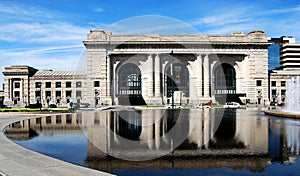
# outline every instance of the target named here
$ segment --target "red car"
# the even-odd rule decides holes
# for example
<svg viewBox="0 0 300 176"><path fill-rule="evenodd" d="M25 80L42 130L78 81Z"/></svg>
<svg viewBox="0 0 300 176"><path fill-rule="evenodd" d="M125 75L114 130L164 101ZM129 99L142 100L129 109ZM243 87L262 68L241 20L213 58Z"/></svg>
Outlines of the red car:
<svg viewBox="0 0 300 176"><path fill-rule="evenodd" d="M215 105L219 105L217 104L219 103L215 102L209 101L211 102L207 102L203 104L210 106Z"/></svg>

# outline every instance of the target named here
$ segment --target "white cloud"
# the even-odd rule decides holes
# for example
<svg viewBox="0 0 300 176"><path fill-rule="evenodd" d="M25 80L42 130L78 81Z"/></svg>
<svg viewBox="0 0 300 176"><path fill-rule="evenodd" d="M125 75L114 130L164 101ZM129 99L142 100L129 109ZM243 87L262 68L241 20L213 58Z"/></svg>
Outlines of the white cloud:
<svg viewBox="0 0 300 176"><path fill-rule="evenodd" d="M112 33L123 34L176 34L189 33L193 34L197 33L197 30L193 27L187 23L184 22L176 19L164 16L156 15L146 15L142 16L138 16L126 19L113 24L107 27L107 30L114 32Z"/></svg>
<svg viewBox="0 0 300 176"><path fill-rule="evenodd" d="M4 16L5 16L5 18L1 18L0 21L5 21L5 19L24 20L28 21L45 20L53 19L54 17L55 16L60 15L49 11L46 9L37 8L33 6L25 5L23 4L22 6L21 4L17 5L12 2L8 2L8 1L5 3L0 4L0 14Z"/></svg>
<svg viewBox="0 0 300 176"><path fill-rule="evenodd" d="M21 22L23 23L17 23L3 24L0 30L0 40L11 42L34 43L38 43L61 42L66 43L70 42L74 42L78 43L83 40L84 40L87 33L89 29L83 27L77 26L67 23L55 22L43 24L41 23L27 23Z"/></svg>
<svg viewBox="0 0 300 176"><path fill-rule="evenodd" d="M279 13L288 13L293 12L300 11L300 4L294 7L289 8L275 9L263 12L264 13L274 14Z"/></svg>
<svg viewBox="0 0 300 176"><path fill-rule="evenodd" d="M20 48L5 50L7 49L0 49L1 57L0 56L1 70L3 70L5 66L17 65L26 65L34 67L40 70L46 69L61 70L67 70L84 69L84 67L80 66L86 59L84 53L84 45L71 45L69 46L55 46L39 48ZM0 82L3 82L3 76L4 75L0 74ZM0 87L1 90L1 84Z"/></svg>
<svg viewBox="0 0 300 176"><path fill-rule="evenodd" d="M84 46L75 45L73 46L61 46L49 47L34 49L27 48L27 49L22 48L9 50L0 50L1 56L1 66L20 65L28 65L33 66L39 69L45 68L59 70L66 70L75 69L78 61L81 56L82 51L84 51Z"/></svg>
<svg viewBox="0 0 300 176"><path fill-rule="evenodd" d="M93 11L97 13L103 12L105 10L103 8L99 7L98 8L94 8Z"/></svg>
<svg viewBox="0 0 300 176"><path fill-rule="evenodd" d="M196 27L203 33L214 34L229 34L230 32L237 31L247 32L258 29L264 30L269 36L273 36L278 37L284 35L292 35L297 38L300 38L299 26L298 20L300 17L298 12L300 11L300 5L289 8L280 8L267 10L253 7L233 7L229 9L223 9L226 7L220 7L219 9L215 9L215 11L220 12L215 15L209 15L196 19L191 19L186 21Z"/></svg>
<svg viewBox="0 0 300 176"><path fill-rule="evenodd" d="M252 20L253 20L253 18L252 16L248 16L247 13L246 13L241 10L238 10L229 12L226 13L213 16L209 16L201 18L191 22L192 25L199 26L207 26L205 27L212 26L219 26L231 24L242 23L248 22ZM245 9L244 11L246 11Z"/></svg>
<svg viewBox="0 0 300 176"><path fill-rule="evenodd" d="M0 4L0 12L9 14L13 14L17 15L15 14L22 15L28 15L29 13L29 11L27 11L16 6L15 5L9 6L6 4Z"/></svg>

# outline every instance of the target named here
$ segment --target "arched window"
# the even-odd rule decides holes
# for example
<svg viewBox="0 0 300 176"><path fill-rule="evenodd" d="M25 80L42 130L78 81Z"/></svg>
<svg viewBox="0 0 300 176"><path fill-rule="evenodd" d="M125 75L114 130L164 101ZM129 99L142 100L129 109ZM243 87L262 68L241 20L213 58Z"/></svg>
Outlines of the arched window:
<svg viewBox="0 0 300 176"><path fill-rule="evenodd" d="M223 64L218 66L215 71L215 92L218 93L222 93L226 94L231 93L229 94L235 93L236 89L236 74L235 70L232 65L225 63Z"/></svg>
<svg viewBox="0 0 300 176"><path fill-rule="evenodd" d="M120 69L118 74L119 80L118 94L121 95L137 95L141 94L141 74L139 69L136 65L132 64L124 64Z"/></svg>
<svg viewBox="0 0 300 176"><path fill-rule="evenodd" d="M135 74L137 73L133 73L127 76L127 86L132 87L140 87L140 80L139 75Z"/></svg>

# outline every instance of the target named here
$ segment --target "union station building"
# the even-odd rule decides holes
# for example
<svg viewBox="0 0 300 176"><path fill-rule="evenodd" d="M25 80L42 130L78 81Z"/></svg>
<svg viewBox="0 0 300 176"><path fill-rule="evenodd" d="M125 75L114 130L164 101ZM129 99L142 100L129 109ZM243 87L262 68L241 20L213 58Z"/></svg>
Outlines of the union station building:
<svg viewBox="0 0 300 176"><path fill-rule="evenodd" d="M109 31L97 30L91 30L83 44L86 46L87 59L86 71L64 71L42 70L24 65L17 65L6 67L3 72L4 76L4 104L23 106L40 102L45 105L50 104L66 105L72 99L76 102L85 102L94 105L166 105L173 101L177 104L193 104L210 101L222 104L228 101L235 101L245 103L255 103L260 104L270 100L268 85L268 48L269 44L267 35L262 31L252 31L247 34L240 32L234 32L229 35L209 35L205 34L185 35L160 35L156 34L142 35L129 35L113 34Z"/></svg>

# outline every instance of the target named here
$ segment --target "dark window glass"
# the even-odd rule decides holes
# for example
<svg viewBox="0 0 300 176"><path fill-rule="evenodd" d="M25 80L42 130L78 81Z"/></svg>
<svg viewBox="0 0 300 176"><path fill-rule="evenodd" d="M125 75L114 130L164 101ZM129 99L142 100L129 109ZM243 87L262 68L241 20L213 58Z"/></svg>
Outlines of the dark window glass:
<svg viewBox="0 0 300 176"><path fill-rule="evenodd" d="M61 88L61 82L56 82L56 88Z"/></svg>
<svg viewBox="0 0 300 176"><path fill-rule="evenodd" d="M66 82L66 88L68 88L72 87L72 83L70 82Z"/></svg>
<svg viewBox="0 0 300 176"><path fill-rule="evenodd" d="M67 124L71 124L72 122L72 116L70 115L66 115L66 122Z"/></svg>
<svg viewBox="0 0 300 176"><path fill-rule="evenodd" d="M73 97L72 96L72 91L66 91L65 93L67 98Z"/></svg>
<svg viewBox="0 0 300 176"><path fill-rule="evenodd" d="M61 98L61 91L56 91L56 96L57 98Z"/></svg>
<svg viewBox="0 0 300 176"><path fill-rule="evenodd" d="M20 92L19 91L15 91L14 93L14 97L18 97L19 99L20 95Z"/></svg>
<svg viewBox="0 0 300 176"><path fill-rule="evenodd" d="M14 86L15 84L14 88L20 88L20 82L15 82L15 83Z"/></svg>
<svg viewBox="0 0 300 176"><path fill-rule="evenodd" d="M256 80L256 86L262 86L262 80Z"/></svg>
<svg viewBox="0 0 300 176"><path fill-rule="evenodd" d="M35 85L36 88L41 88L42 83L40 82L36 82Z"/></svg>
<svg viewBox="0 0 300 176"><path fill-rule="evenodd" d="M281 87L285 87L286 85L286 81L281 81Z"/></svg>
<svg viewBox="0 0 300 176"><path fill-rule="evenodd" d="M77 114L76 118L76 122L77 124L81 124L82 122L82 115L81 114Z"/></svg>
<svg viewBox="0 0 300 176"><path fill-rule="evenodd" d="M272 87L276 87L276 81L271 81L271 85Z"/></svg>
<svg viewBox="0 0 300 176"><path fill-rule="evenodd" d="M82 82L81 81L77 81L76 84L76 86L77 88L82 87Z"/></svg>
<svg viewBox="0 0 300 176"><path fill-rule="evenodd" d="M56 118L56 124L61 124L61 115L57 115Z"/></svg>
<svg viewBox="0 0 300 176"><path fill-rule="evenodd" d="M36 124L41 124L41 118L36 118Z"/></svg>
<svg viewBox="0 0 300 176"><path fill-rule="evenodd" d="M76 97L79 98L83 95L80 95L83 93L80 91L76 91Z"/></svg>
<svg viewBox="0 0 300 176"><path fill-rule="evenodd" d="M46 98L51 98L51 91L47 91L45 92Z"/></svg>
<svg viewBox="0 0 300 176"><path fill-rule="evenodd" d="M51 82L46 82L45 84L46 88L51 88Z"/></svg>
<svg viewBox="0 0 300 176"><path fill-rule="evenodd" d="M94 87L100 87L100 81L94 81Z"/></svg>
<svg viewBox="0 0 300 176"><path fill-rule="evenodd" d="M51 124L51 116L47 116L46 119L46 124Z"/></svg>
<svg viewBox="0 0 300 176"><path fill-rule="evenodd" d="M100 117L95 117L94 120L94 124L95 124L99 125L100 123Z"/></svg>
<svg viewBox="0 0 300 176"><path fill-rule="evenodd" d="M141 73L139 69L136 65L132 64L127 64L123 66L122 66L120 70L118 75L119 77L119 89L118 93L124 95L129 95L129 94L133 95L137 95L141 94ZM95 95L99 94L99 93L100 92L95 90Z"/></svg>

